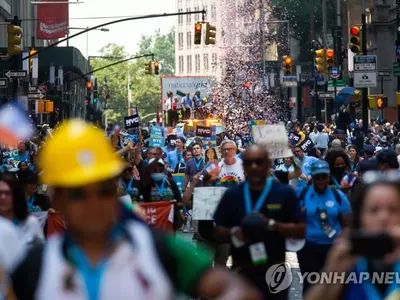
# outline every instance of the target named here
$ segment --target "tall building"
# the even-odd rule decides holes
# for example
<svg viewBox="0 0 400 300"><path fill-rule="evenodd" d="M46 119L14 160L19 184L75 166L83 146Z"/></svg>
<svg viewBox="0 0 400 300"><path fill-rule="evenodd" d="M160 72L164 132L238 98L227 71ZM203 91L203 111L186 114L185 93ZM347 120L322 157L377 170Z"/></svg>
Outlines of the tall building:
<svg viewBox="0 0 400 300"><path fill-rule="evenodd" d="M218 66L217 62L218 58L218 45L205 45L204 42L200 45L194 45L194 31L195 23L202 20L201 14L193 14L191 15L178 16L176 28L175 48L176 64L176 76L218 76ZM217 11L216 6L218 0L176 0L178 12L186 12L202 10L204 8L207 12L206 21L210 22L212 25L216 25L217 19ZM217 36L217 40L216 44L218 44L218 34Z"/></svg>

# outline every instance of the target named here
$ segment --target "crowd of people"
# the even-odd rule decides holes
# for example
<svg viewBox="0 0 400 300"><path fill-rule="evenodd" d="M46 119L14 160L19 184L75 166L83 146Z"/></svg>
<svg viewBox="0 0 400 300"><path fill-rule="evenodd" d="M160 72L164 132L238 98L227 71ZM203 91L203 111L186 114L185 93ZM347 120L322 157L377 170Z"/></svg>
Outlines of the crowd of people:
<svg viewBox="0 0 400 300"><path fill-rule="evenodd" d="M343 130L335 124L301 124L294 122L287 125L289 145L293 156L272 159L265 146L248 143L233 126L219 139L215 148L198 140L188 144L184 136L168 137L166 147L151 147L146 142L148 131L142 131L137 144L131 141L125 146L120 143L116 131L107 138L105 132L79 120L68 120L43 138L20 142L15 150L2 146L1 153L0 198L0 237L5 243L0 244L1 296L22 299L169 299L178 291L191 296L227 299L288 299L288 289L275 291L267 277L270 267L286 263L286 252L296 252L301 274L328 272L396 272L400 256L400 178L399 167L400 149L398 124L374 121L365 137L361 132L362 122L354 122L349 129ZM303 280L303 299L382 299L399 291L398 284L364 282L341 285L324 283L318 284ZM193 207L195 189L204 187L226 188L211 219L199 220L195 237L198 249L175 234L184 228ZM156 229L148 214L155 204L171 203L170 229ZM55 215L62 220L55 229L51 220ZM308 138L314 145L306 149L302 146ZM174 177L184 173L183 185ZM226 267L229 256L233 259L230 269ZM387 241L381 245L376 241Z"/></svg>

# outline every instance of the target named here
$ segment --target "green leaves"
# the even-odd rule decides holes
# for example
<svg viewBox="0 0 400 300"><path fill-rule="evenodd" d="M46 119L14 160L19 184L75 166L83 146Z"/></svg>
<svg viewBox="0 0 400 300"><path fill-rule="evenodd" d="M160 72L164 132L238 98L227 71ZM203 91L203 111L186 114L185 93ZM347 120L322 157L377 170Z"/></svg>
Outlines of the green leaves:
<svg viewBox="0 0 400 300"><path fill-rule="evenodd" d="M128 61L100 71L93 73L97 79L99 97L104 105L104 93L101 92L107 88L109 92L108 109L103 113L107 115L109 122L117 123L121 126L123 123L123 117L128 115L128 73L130 75L131 80L129 88L131 90L132 100L129 107L138 107L139 112L142 117L148 114L157 112L161 105L161 93L160 80L159 76L153 75L145 75L145 64L149 62L151 57ZM160 65L160 76L167 75L173 75L175 71L175 32L173 27L166 35L161 34L159 30L150 36L143 36L138 45L138 53L134 54L130 54L126 53L124 47L116 44L108 44L100 50L101 56L112 57L122 57L127 58L131 56L155 53L155 59L159 61ZM120 59L93 59L90 66L95 69L108 65ZM146 121L152 120L149 117Z"/></svg>

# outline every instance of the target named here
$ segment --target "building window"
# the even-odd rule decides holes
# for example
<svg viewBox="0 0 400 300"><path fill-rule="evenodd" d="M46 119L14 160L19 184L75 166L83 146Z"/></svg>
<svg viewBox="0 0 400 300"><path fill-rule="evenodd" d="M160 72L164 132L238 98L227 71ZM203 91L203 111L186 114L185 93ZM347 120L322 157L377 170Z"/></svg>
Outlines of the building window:
<svg viewBox="0 0 400 300"><path fill-rule="evenodd" d="M187 71L189 74L192 70L192 57L191 55L187 55Z"/></svg>
<svg viewBox="0 0 400 300"><path fill-rule="evenodd" d="M184 58L183 56L179 56L179 72L182 73L184 72Z"/></svg>
<svg viewBox="0 0 400 300"><path fill-rule="evenodd" d="M179 15L178 18L178 24L181 25L183 24L183 15ZM178 13L182 13L183 11L183 9L178 9Z"/></svg>
<svg viewBox="0 0 400 300"><path fill-rule="evenodd" d="M191 32L187 32L187 47L190 48L192 44L192 34Z"/></svg>
<svg viewBox="0 0 400 300"><path fill-rule="evenodd" d="M195 14L194 18L196 23L197 22L200 20L200 14ZM195 11L199 11L199 7L196 6L194 9Z"/></svg>
<svg viewBox="0 0 400 300"><path fill-rule="evenodd" d="M212 56L212 64L216 64L217 62L217 53L213 53Z"/></svg>
<svg viewBox="0 0 400 300"><path fill-rule="evenodd" d="M207 71L208 71L209 67L209 56L208 54L204 54L203 59L204 70Z"/></svg>
<svg viewBox="0 0 400 300"><path fill-rule="evenodd" d="M178 35L178 46L180 49L183 48L183 32L179 32Z"/></svg>
<svg viewBox="0 0 400 300"><path fill-rule="evenodd" d="M195 70L196 74L198 72L200 72L200 54L196 54L195 57Z"/></svg>
<svg viewBox="0 0 400 300"><path fill-rule="evenodd" d="M191 14L188 14L187 17L187 23L190 24L191 22ZM191 8L187 8L187 12L191 12Z"/></svg>
<svg viewBox="0 0 400 300"><path fill-rule="evenodd" d="M214 21L216 20L216 7L215 5L211 5L211 20Z"/></svg>

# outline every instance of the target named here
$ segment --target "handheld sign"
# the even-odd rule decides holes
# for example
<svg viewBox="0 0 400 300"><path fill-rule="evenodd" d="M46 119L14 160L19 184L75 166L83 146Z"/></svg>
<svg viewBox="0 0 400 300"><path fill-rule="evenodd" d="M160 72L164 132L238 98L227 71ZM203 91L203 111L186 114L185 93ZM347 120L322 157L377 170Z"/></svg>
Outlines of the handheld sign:
<svg viewBox="0 0 400 300"><path fill-rule="evenodd" d="M136 128L140 126L140 119L138 115L136 115L138 114L126 117L124 117L125 130L126 129Z"/></svg>
<svg viewBox="0 0 400 300"><path fill-rule="evenodd" d="M211 137L212 135L212 129L211 127L203 126L197 126L196 129L196 136L203 137Z"/></svg>
<svg viewBox="0 0 400 300"><path fill-rule="evenodd" d="M227 188L223 187L200 187L194 189L193 196L193 217L192 215L193 220L213 220L213 216L216 209L221 199Z"/></svg>
<svg viewBox="0 0 400 300"><path fill-rule="evenodd" d="M254 139L255 143L262 145L267 149L270 154L270 157L274 159L276 158L289 157L293 156L292 152L288 145L288 139L284 125L257 125L252 127L252 132Z"/></svg>

